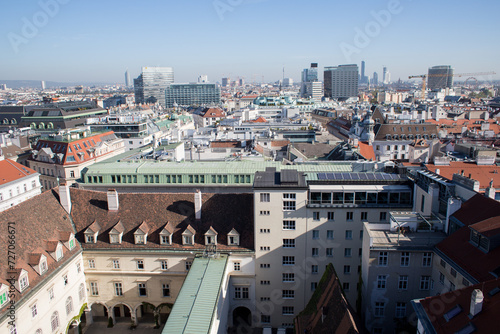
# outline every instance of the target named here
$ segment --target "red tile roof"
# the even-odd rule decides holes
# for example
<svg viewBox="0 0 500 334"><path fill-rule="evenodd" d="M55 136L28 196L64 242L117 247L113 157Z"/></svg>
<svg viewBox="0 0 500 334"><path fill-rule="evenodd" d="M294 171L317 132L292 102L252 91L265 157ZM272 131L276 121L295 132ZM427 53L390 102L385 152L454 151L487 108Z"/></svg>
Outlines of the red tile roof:
<svg viewBox="0 0 500 334"><path fill-rule="evenodd" d="M489 123L489 130L494 132L496 134L500 134L500 125L496 124L494 119L485 120L479 119L474 119L470 120L466 119L453 120L447 119L442 119L438 121L430 119L425 122L433 123L438 125L449 133L462 134L462 127L467 127L468 131L474 130L481 131L481 124L479 123L475 124L475 122L484 122Z"/></svg>
<svg viewBox="0 0 500 334"><path fill-rule="evenodd" d="M467 226L477 223L481 221L486 220L492 217L496 217L500 216L500 202L496 201L492 199L488 198L481 194L477 194L462 204L461 208L455 212L452 216Z"/></svg>
<svg viewBox="0 0 500 334"><path fill-rule="evenodd" d="M489 295L492 290L500 287L500 278L489 281L439 295L419 300L426 314L427 319L438 334L456 333L469 324L473 324L476 329L473 333L498 333L498 322L500 307L500 293ZM482 309L472 320L469 316L470 312L471 296L474 289L478 289L482 291L483 295L483 302ZM461 310L456 315L448 319L443 316L459 305Z"/></svg>
<svg viewBox="0 0 500 334"><path fill-rule="evenodd" d="M38 173L30 168L13 161L9 159L4 160L0 161L0 169L1 173L0 178L0 186L23 178Z"/></svg>
<svg viewBox="0 0 500 334"><path fill-rule="evenodd" d="M373 146L363 142L358 142L359 146L359 152L365 159L375 161L376 159L374 151Z"/></svg>
<svg viewBox="0 0 500 334"><path fill-rule="evenodd" d="M491 180L493 179L493 188L500 188L500 166L492 165L477 165L476 163L466 162L455 162L451 161L449 166L443 165L445 166L439 165L429 164L425 165L430 171L435 172L438 168L440 171L440 175L450 180L453 178L453 174L456 173L460 174L463 169L465 177L471 175L471 179L479 181L481 190L488 187Z"/></svg>

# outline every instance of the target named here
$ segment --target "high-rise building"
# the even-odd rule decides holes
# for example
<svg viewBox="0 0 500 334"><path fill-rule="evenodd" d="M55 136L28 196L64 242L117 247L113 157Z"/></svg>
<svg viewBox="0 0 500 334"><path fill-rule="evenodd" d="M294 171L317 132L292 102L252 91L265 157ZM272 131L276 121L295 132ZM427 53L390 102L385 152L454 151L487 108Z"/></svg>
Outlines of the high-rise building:
<svg viewBox="0 0 500 334"><path fill-rule="evenodd" d="M373 74L372 84L375 86L379 85L378 84L378 74L379 73L375 72Z"/></svg>
<svg viewBox="0 0 500 334"><path fill-rule="evenodd" d="M283 86L285 87L289 87L293 85L293 79L291 78L284 78L283 81Z"/></svg>
<svg viewBox="0 0 500 334"><path fill-rule="evenodd" d="M452 88L453 82L453 68L448 65L444 65L440 66L435 66L428 69L428 85L427 85L430 90L436 90L448 88Z"/></svg>
<svg viewBox="0 0 500 334"><path fill-rule="evenodd" d="M138 78L134 79L134 86L136 103L159 103L165 106L165 88L170 84L174 82L174 75L172 67L142 67L142 72Z"/></svg>
<svg viewBox="0 0 500 334"><path fill-rule="evenodd" d="M325 96L327 97L339 99L344 99L357 96L358 92L358 66L355 64L347 64L349 65L344 65L325 67L324 74L324 84Z"/></svg>
<svg viewBox="0 0 500 334"><path fill-rule="evenodd" d="M368 78L365 74L365 61L361 61L361 66L360 83L363 84L368 84Z"/></svg>
<svg viewBox="0 0 500 334"><path fill-rule="evenodd" d="M229 87L230 85L230 78L228 77L224 77L226 78L222 78L222 87Z"/></svg>
<svg viewBox="0 0 500 334"><path fill-rule="evenodd" d="M388 83L387 76L387 67L384 66L383 69L383 75L382 82L383 84L387 84Z"/></svg>
<svg viewBox="0 0 500 334"><path fill-rule="evenodd" d="M301 82L301 97L312 97L312 92L307 90L308 86L310 87L312 85L306 85L308 84L306 83L318 81L318 69L317 71L318 64L316 63L311 63L310 67L309 69L305 69L302 71Z"/></svg>
<svg viewBox="0 0 500 334"><path fill-rule="evenodd" d="M310 98L313 100L317 101L321 101L322 98L324 94L323 93L323 82L319 81L313 81L309 82L305 82L305 89L303 97Z"/></svg>
<svg viewBox="0 0 500 334"><path fill-rule="evenodd" d="M46 86L45 81L42 80L41 83L41 89L44 90L46 89Z"/></svg>
<svg viewBox="0 0 500 334"><path fill-rule="evenodd" d="M221 97L220 87L214 83L192 83L188 84L171 84L166 87L165 92L165 107L170 108L174 106L174 104L181 105L194 105L201 106L199 105L219 104Z"/></svg>
<svg viewBox="0 0 500 334"><path fill-rule="evenodd" d="M128 68L125 73L125 85L126 87L130 87L131 85L131 80L130 75L128 71Z"/></svg>
<svg viewBox="0 0 500 334"><path fill-rule="evenodd" d="M240 86L244 86L245 85L245 81L244 78L240 78L238 81L238 85Z"/></svg>
<svg viewBox="0 0 500 334"><path fill-rule="evenodd" d="M200 75L198 78L198 83L208 83L208 76L206 75Z"/></svg>

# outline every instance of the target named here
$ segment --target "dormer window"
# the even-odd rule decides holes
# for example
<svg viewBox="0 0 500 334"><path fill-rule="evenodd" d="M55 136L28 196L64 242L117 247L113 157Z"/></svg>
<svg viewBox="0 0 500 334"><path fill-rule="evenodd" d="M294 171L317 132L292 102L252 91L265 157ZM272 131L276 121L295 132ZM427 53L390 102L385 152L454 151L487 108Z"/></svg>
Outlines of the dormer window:
<svg viewBox="0 0 500 334"><path fill-rule="evenodd" d="M233 228L228 234L228 245L233 246L238 246L240 241L240 234Z"/></svg>
<svg viewBox="0 0 500 334"><path fill-rule="evenodd" d="M167 223L163 228L159 234L160 234L160 244L167 245L171 245L172 243L172 235L174 231L173 227L172 227L171 223L167 222Z"/></svg>
<svg viewBox="0 0 500 334"><path fill-rule="evenodd" d="M95 243L94 235L86 235L86 243Z"/></svg>
<svg viewBox="0 0 500 334"><path fill-rule="evenodd" d="M8 289L7 285L3 284L0 284L0 309L4 306L8 304L9 298Z"/></svg>
<svg viewBox="0 0 500 334"><path fill-rule="evenodd" d="M210 228L205 234L205 245L216 245L217 243L217 232L212 228L214 227L210 227Z"/></svg>
<svg viewBox="0 0 500 334"><path fill-rule="evenodd" d="M186 245L192 245L193 243L193 236L184 235L183 238L183 244Z"/></svg>
<svg viewBox="0 0 500 334"><path fill-rule="evenodd" d="M184 232L183 231L182 236L183 244L186 245L193 245L194 243L194 237L196 232L192 226L190 225L188 225L188 226Z"/></svg>
<svg viewBox="0 0 500 334"><path fill-rule="evenodd" d="M123 233L124 229L123 225L120 220L110 231L109 234L110 243L115 244L121 244L122 240Z"/></svg>
<svg viewBox="0 0 500 334"><path fill-rule="evenodd" d="M147 242L147 237L149 230L149 229L148 225L144 222L142 222L134 233L135 244L146 244Z"/></svg>
<svg viewBox="0 0 500 334"><path fill-rule="evenodd" d="M19 283L20 291L22 291L29 286L28 275L26 274L22 276L21 276L19 280Z"/></svg>
<svg viewBox="0 0 500 334"><path fill-rule="evenodd" d="M48 269L47 262L45 259L42 259L40 262L40 272L41 274L45 273Z"/></svg>
<svg viewBox="0 0 500 334"><path fill-rule="evenodd" d="M170 245L171 243L171 235L161 235L161 241L160 239L161 244L163 244Z"/></svg>
<svg viewBox="0 0 500 334"><path fill-rule="evenodd" d="M135 238L135 243L138 244L145 244L145 242L144 235L136 235Z"/></svg>
<svg viewBox="0 0 500 334"><path fill-rule="evenodd" d="M57 247L56 252L56 260L58 261L63 257L63 253L62 246L60 243Z"/></svg>
<svg viewBox="0 0 500 334"><path fill-rule="evenodd" d="M96 243L97 237L100 230L100 225L96 222L98 221L94 221L84 232L85 240L86 243Z"/></svg>
<svg viewBox="0 0 500 334"><path fill-rule="evenodd" d="M471 228L470 241L470 242L481 250L485 252L489 252L490 244L490 240L486 237L476 231L472 229Z"/></svg>

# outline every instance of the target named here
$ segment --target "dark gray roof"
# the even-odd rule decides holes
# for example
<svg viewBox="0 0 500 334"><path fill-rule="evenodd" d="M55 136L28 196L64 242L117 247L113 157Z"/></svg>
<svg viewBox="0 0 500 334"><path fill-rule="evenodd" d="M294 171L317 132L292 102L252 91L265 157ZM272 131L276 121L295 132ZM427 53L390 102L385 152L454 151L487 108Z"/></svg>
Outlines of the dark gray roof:
<svg viewBox="0 0 500 334"><path fill-rule="evenodd" d="M266 170L262 172L256 172L254 182L254 188L307 188L305 178L305 174L292 169L288 170L281 170L281 172L276 172L276 168L266 168Z"/></svg>

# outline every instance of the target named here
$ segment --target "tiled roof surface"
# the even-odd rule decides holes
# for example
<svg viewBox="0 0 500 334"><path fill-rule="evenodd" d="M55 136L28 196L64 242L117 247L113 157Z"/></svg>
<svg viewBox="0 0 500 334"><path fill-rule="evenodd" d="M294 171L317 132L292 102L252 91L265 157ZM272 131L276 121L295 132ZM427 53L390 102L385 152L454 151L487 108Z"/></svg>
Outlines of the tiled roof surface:
<svg viewBox="0 0 500 334"><path fill-rule="evenodd" d="M455 212L452 216L460 221L467 226L474 224L492 217L500 216L500 202L494 200L486 197L483 195L477 194L462 204L461 208Z"/></svg>
<svg viewBox="0 0 500 334"><path fill-rule="evenodd" d="M426 315L426 325L430 324L437 334L457 333L469 324L473 324L476 329L473 333L498 333L498 321L500 306L500 292L490 296L490 293L493 289L500 287L500 277L493 280L467 287L462 289L449 292L436 296L426 298L419 301ZM482 309L472 320L469 316L470 311L471 295L474 289L481 289L484 298ZM446 314L457 306L461 309L455 316L445 319Z"/></svg>
<svg viewBox="0 0 500 334"><path fill-rule="evenodd" d="M476 163L464 162L456 162L452 161L449 166L436 165L432 164L427 164L426 167L434 173L438 168L440 171L440 175L450 180L453 178L453 174L456 173L460 174L463 169L465 177L471 175L470 179L471 178L480 182L480 188L484 189L488 187L491 180L493 179L493 188L500 188L500 166L492 165L477 165Z"/></svg>
<svg viewBox="0 0 500 334"><path fill-rule="evenodd" d="M462 128L465 127L470 131L474 130L481 131L481 122L489 123L489 130L494 132L496 134L500 134L500 125L496 124L496 120L494 119L485 120L479 119L471 119L473 120L463 119L456 120L448 119L442 119L438 121L430 119L426 121L438 125L446 130L450 134L462 134Z"/></svg>
<svg viewBox="0 0 500 334"><path fill-rule="evenodd" d="M194 193L119 193L119 210L115 212L108 212L106 193L71 188L72 216L78 231L76 237L83 242L83 233L95 220L101 227L96 244L82 243L83 247L92 249L101 248L136 248L205 249L204 233L212 226L218 233L218 249L239 249L246 250L253 249L253 194L203 194L202 212L201 221L196 221L194 213ZM109 244L108 231L119 221L123 222L124 230L121 244ZM148 236L146 245L135 245L133 234L142 222L146 222L149 228ZM173 228L172 245L161 245L159 235L168 221ZM195 246L182 246L182 233L190 224L195 233ZM241 234L239 246L227 246L227 234L234 228Z"/></svg>
<svg viewBox="0 0 500 334"><path fill-rule="evenodd" d="M376 140L386 140L386 135L392 135L390 136L398 135L400 139L402 135L407 137L410 135L416 136L417 134L422 135L433 135L437 136L438 132L438 128L437 125L429 123L421 123L417 124L377 124L374 130L376 134L375 137Z"/></svg>
<svg viewBox="0 0 500 334"><path fill-rule="evenodd" d="M30 168L8 159L0 161L0 186L20 179L35 174L37 172Z"/></svg>
<svg viewBox="0 0 500 334"><path fill-rule="evenodd" d="M365 159L375 161L376 159L374 151L373 146L363 142L358 142L359 146L359 152Z"/></svg>
<svg viewBox="0 0 500 334"><path fill-rule="evenodd" d="M8 245L9 240L9 235L7 225L15 227L15 246L16 262L14 271L18 271L22 268L28 272L29 287L21 293L17 293L16 299L18 300L32 289L65 261L81 250L79 243L75 243L75 248L71 251L63 245L63 258L57 262L50 255L47 251L46 242L57 244L59 235L59 232L74 232L69 218L67 213L59 203L59 198L57 194L50 190L25 201L0 213L0 220L4 229L0 236L0 245ZM42 254L47 258L48 271L41 276L29 265ZM0 256L0 280L3 281L8 278L9 264L6 252L4 256Z"/></svg>

